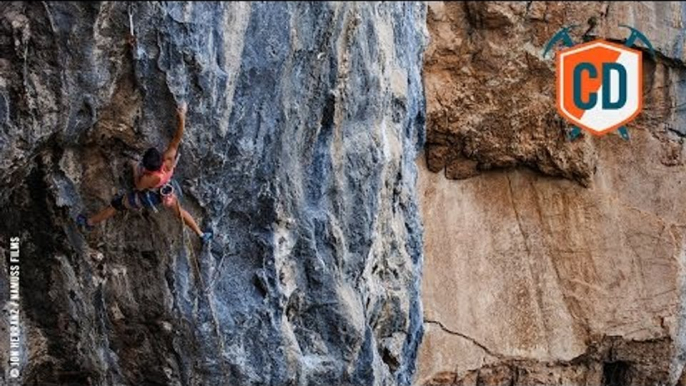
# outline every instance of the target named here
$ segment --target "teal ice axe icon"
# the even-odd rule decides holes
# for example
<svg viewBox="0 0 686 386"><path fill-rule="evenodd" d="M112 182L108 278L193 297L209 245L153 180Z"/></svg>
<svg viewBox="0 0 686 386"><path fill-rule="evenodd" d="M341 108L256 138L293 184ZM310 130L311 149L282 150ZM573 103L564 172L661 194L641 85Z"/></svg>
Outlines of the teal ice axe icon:
<svg viewBox="0 0 686 386"><path fill-rule="evenodd" d="M642 42L650 51L651 57L655 58L655 53L652 45L645 35L644 36L641 32L634 28L626 25L618 25L621 27L631 30L631 34L626 40L624 44L628 47L633 47L635 41L638 40Z"/></svg>
<svg viewBox="0 0 686 386"><path fill-rule="evenodd" d="M575 45L575 44L570 35L569 36L569 31L578 25L573 25L564 28L555 33L555 35L550 39L546 45L543 55L544 59L548 53L558 42L562 42L565 47L571 47Z"/></svg>
<svg viewBox="0 0 686 386"><path fill-rule="evenodd" d="M569 33L573 28L577 27L577 25L573 25L563 28L556 33L547 43L543 54L544 59L550 51L560 42L567 48L575 46L575 44ZM568 134L568 139L573 140L581 134L581 130L577 127L573 126L571 130Z"/></svg>
<svg viewBox="0 0 686 386"><path fill-rule="evenodd" d="M641 42L649 49L651 57L653 58L655 57L655 53L652 45L645 35L636 29L630 26L626 25L618 25L621 27L629 29L631 33L625 41L624 45L630 48L634 46L634 43L638 40ZM619 136L625 140L629 140L629 134L627 129L624 125L618 129Z"/></svg>
<svg viewBox="0 0 686 386"><path fill-rule="evenodd" d="M575 46L574 42L569 33L570 30L578 25L572 25L561 29L549 40L544 49L543 55L544 59L550 51L560 42L567 48ZM628 29L632 32L625 41L624 45L631 48L636 41L642 42L650 52L651 57L655 58L655 52L653 46L645 35L638 30L628 25L621 25L619 26ZM573 125L572 129L568 135L569 139L571 140L577 137L581 134L581 130L577 127ZM619 135L625 140L629 140L629 134L627 128L623 126L618 129Z"/></svg>

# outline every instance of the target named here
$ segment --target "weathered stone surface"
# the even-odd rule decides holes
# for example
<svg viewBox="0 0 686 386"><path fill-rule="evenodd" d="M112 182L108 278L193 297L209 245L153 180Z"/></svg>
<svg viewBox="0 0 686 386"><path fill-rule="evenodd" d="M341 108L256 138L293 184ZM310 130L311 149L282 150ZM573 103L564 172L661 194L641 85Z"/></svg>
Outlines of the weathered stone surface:
<svg viewBox="0 0 686 386"><path fill-rule="evenodd" d="M432 41L426 53L425 76L428 114L425 165L420 168L420 199L425 227L425 261L423 287L426 331L420 352L418 385L673 385L679 381L684 365L686 343L684 325L684 267L686 260L686 148L681 131L686 125L682 104L686 103L683 43L686 8L683 3L469 3L432 3L427 14ZM593 16L597 26L588 33L611 39L623 39L625 31L617 28L618 23L636 26L649 36L658 53L655 61L646 58L644 112L630 127L632 138L628 143L613 135L567 142L554 106L554 66L540 56L547 39L564 25L581 24L574 36L579 41ZM527 166L481 174L486 168Z"/></svg>
<svg viewBox="0 0 686 386"><path fill-rule="evenodd" d="M24 360L23 381L28 385L410 385L422 329L419 288L422 259L422 231L415 200L415 156L424 141L424 99L420 68L426 39L424 4L268 3L31 3L16 2L0 4L0 249L6 254L9 236L20 236ZM214 228L216 235L211 249L203 250L170 213L121 214L84 237L71 221L80 211L101 209L117 191L130 187L125 161L151 145L164 146L173 132L176 101L189 101L188 123L177 176L184 189L183 205L201 222ZM130 9L138 43L132 52L126 44ZM7 377L7 340L0 333L0 366ZM7 291L6 269L0 273L0 291Z"/></svg>
<svg viewBox="0 0 686 386"><path fill-rule="evenodd" d="M630 31L618 25L628 24L644 32L650 39L658 54L655 60L644 54L645 89L644 112L629 128L643 127L666 143L660 155L665 163L684 163L678 144L686 123L680 102L686 98L684 41L686 16L683 3L644 2L640 3L591 2L431 2L427 18L432 43L427 48L424 73L427 97L427 138L426 155L428 168L434 172L445 171L446 178L457 179L469 178L485 170L525 166L545 174L567 178L588 185L598 164L596 140L587 135L571 143L564 138L569 126L559 117L555 108L554 81L555 73L553 56L543 58L544 45L563 26L578 25L571 33L575 41L580 42L600 37L616 41L625 41Z"/></svg>

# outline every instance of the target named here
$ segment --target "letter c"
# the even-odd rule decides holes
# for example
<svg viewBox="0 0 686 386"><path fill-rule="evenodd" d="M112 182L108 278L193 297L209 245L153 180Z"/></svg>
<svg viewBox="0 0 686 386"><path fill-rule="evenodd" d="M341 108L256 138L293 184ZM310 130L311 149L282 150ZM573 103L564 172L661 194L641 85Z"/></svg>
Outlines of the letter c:
<svg viewBox="0 0 686 386"><path fill-rule="evenodd" d="M573 92L574 104L579 108L585 110L593 109L597 102L597 93L593 92L589 93L588 100L584 101L582 100L581 91L582 80L581 79L583 71L587 71L590 79L594 79L597 78L597 69L590 63L586 62L582 62L575 67L573 73Z"/></svg>

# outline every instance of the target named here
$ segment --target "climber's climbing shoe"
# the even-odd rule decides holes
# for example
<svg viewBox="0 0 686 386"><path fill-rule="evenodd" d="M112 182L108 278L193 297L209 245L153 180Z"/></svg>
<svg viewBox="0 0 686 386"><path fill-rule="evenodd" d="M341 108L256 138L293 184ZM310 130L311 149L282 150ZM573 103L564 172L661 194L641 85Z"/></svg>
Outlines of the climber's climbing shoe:
<svg viewBox="0 0 686 386"><path fill-rule="evenodd" d="M87 217L83 214L79 214L76 219L76 221L80 228L85 229L86 231L90 231L94 228L90 224L89 226Z"/></svg>
<svg viewBox="0 0 686 386"><path fill-rule="evenodd" d="M211 239L213 237L213 233L211 230L207 230L202 234L201 238L203 242L204 243L208 243Z"/></svg>

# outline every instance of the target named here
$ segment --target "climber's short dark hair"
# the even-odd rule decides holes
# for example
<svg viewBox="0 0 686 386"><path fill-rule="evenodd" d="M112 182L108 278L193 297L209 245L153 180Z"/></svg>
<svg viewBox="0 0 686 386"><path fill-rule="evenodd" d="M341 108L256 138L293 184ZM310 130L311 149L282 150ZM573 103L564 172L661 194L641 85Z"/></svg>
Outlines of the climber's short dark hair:
<svg viewBox="0 0 686 386"><path fill-rule="evenodd" d="M161 169L162 163L162 158L160 152L156 148L152 147L147 149L143 156L142 164L144 168L150 171L157 171Z"/></svg>

